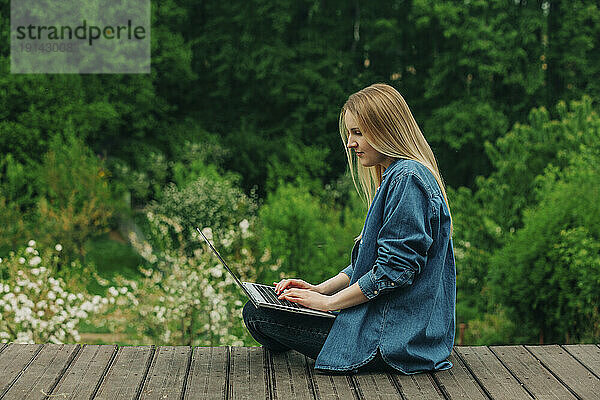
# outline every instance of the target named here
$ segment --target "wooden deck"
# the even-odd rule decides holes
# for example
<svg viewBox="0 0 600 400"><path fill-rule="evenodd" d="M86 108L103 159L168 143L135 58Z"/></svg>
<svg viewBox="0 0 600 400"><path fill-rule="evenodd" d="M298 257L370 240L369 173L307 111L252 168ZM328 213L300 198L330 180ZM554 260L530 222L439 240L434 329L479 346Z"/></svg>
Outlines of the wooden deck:
<svg viewBox="0 0 600 400"><path fill-rule="evenodd" d="M274 355L258 347L215 347L211 348L93 345L34 345L0 344L0 399L221 399L291 399L491 399L600 399L600 347L595 345L502 346L456 347L451 357L454 367L450 370L430 374L404 375L376 373L330 376L315 373L313 361L296 352Z"/></svg>

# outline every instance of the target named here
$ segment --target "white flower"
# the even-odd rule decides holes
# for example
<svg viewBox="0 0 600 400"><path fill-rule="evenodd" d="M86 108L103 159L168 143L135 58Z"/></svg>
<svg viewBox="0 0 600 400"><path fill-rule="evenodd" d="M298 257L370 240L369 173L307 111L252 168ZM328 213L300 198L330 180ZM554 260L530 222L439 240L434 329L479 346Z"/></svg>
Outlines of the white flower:
<svg viewBox="0 0 600 400"><path fill-rule="evenodd" d="M27 331L25 332L19 332L17 333L17 337L15 341L15 343L23 344L34 343L32 335L33 336L31 331Z"/></svg>
<svg viewBox="0 0 600 400"><path fill-rule="evenodd" d="M213 236L212 229L209 227L202 229L202 233L205 235L208 240L212 240L213 238Z"/></svg>
<svg viewBox="0 0 600 400"><path fill-rule="evenodd" d="M48 299L52 300L56 299L56 295L53 291L49 291L47 294Z"/></svg>
<svg viewBox="0 0 600 400"><path fill-rule="evenodd" d="M61 244L56 244L55 249L60 252L62 249L63 248Z"/></svg>
<svg viewBox="0 0 600 400"><path fill-rule="evenodd" d="M18 260L18 261L20 264L24 264L25 263L25 259L22 257L21 256Z"/></svg>
<svg viewBox="0 0 600 400"><path fill-rule="evenodd" d="M39 256L35 256L29 261L29 265L31 266L35 266L39 264L42 261L40 257Z"/></svg>
<svg viewBox="0 0 600 400"><path fill-rule="evenodd" d="M27 247L26 250L27 253L33 253L35 250L31 247Z"/></svg>
<svg viewBox="0 0 600 400"><path fill-rule="evenodd" d="M0 263L2 263L2 258L0 258Z"/></svg>
<svg viewBox="0 0 600 400"><path fill-rule="evenodd" d="M249 223L247 219L245 219L241 221L239 225L242 230L243 233L245 233L249 227Z"/></svg>
<svg viewBox="0 0 600 400"><path fill-rule="evenodd" d="M119 293L118 292L114 287L110 287L108 290L110 295L114 296L118 296Z"/></svg>
<svg viewBox="0 0 600 400"><path fill-rule="evenodd" d="M36 242L34 240L30 240L28 243L28 246L32 247L35 246Z"/></svg>

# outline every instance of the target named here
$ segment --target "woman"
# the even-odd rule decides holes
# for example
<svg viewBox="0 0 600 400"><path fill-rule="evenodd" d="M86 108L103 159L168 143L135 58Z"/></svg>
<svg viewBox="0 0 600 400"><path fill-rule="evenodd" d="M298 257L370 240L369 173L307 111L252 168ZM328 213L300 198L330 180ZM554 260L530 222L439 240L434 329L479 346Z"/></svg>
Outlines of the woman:
<svg viewBox="0 0 600 400"><path fill-rule="evenodd" d="M279 297L315 309L327 311L341 310L334 320L255 308L250 302L245 305L243 313L245 323L253 337L266 347L276 352L294 349L316 360L315 369L324 372L392 371L410 374L422 371L450 369L453 365L446 359L450 354L454 343L456 277L452 238L452 223L445 188L434 156L403 98L393 87L383 84L374 84L350 96L342 108L339 125L353 179L358 191L355 174L370 205L362 232L355 242L351 255L351 264L336 276L318 285L312 285L300 279L285 279L274 284Z"/></svg>

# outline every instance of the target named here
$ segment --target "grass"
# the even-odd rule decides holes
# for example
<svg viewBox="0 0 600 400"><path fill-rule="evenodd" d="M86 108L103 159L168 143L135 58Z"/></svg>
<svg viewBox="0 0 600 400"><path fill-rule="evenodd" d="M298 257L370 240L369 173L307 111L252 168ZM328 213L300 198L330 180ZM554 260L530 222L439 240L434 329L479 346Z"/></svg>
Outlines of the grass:
<svg viewBox="0 0 600 400"><path fill-rule="evenodd" d="M118 275L128 279L135 280L140 279L142 276L137 267L144 264L144 259L124 240L116 233L116 232L112 232L90 241L86 245L86 252L85 263L94 267L99 276L109 282L109 286L117 286L114 278ZM129 336L127 332L118 334L111 333L107 326L100 327L85 321L81 321L78 328L82 335L82 339L89 343L119 343ZM105 295L106 291L106 287L100 285L96 279L92 279L86 288L90 294Z"/></svg>
<svg viewBox="0 0 600 400"><path fill-rule="evenodd" d="M85 263L94 266L98 274L101 277L109 281L111 285L115 285L114 278L118 275L128 279L134 280L138 279L142 276L138 269L139 266L144 264L144 260L128 243L124 241L116 233L110 233L90 241L86 245L86 256ZM105 289L96 280L92 280L87 289L90 293L95 294L104 295Z"/></svg>

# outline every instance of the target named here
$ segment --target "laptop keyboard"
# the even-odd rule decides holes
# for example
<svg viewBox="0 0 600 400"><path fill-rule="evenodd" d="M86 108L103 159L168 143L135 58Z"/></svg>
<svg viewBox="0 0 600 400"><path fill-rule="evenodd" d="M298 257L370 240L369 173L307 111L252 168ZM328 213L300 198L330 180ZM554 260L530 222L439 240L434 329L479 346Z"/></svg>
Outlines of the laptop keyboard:
<svg viewBox="0 0 600 400"><path fill-rule="evenodd" d="M297 308L305 308L299 305L298 304L285 299L281 300L278 298L274 288L273 287L258 285L253 285L263 296L269 303L275 304Z"/></svg>

